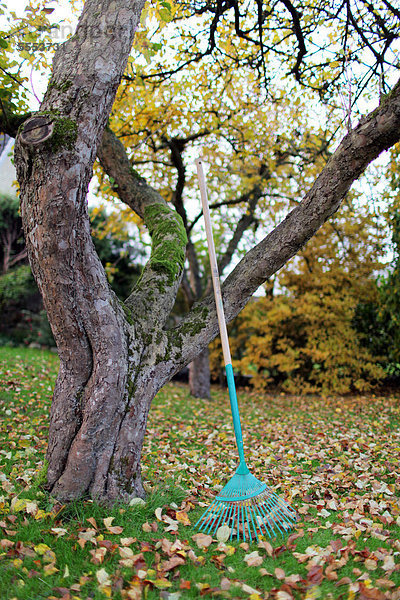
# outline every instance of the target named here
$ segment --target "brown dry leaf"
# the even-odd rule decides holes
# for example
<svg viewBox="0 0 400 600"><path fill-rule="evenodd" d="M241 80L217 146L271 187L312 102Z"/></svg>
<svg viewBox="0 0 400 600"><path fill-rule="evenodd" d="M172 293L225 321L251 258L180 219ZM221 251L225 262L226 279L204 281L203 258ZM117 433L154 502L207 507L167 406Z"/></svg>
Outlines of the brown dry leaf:
<svg viewBox="0 0 400 600"><path fill-rule="evenodd" d="M132 587L126 592L126 598L128 598L128 600L141 600L142 598L142 591L140 585Z"/></svg>
<svg viewBox="0 0 400 600"><path fill-rule="evenodd" d="M50 532L58 537L60 537L67 534L68 533L67 529L61 528L52 528L51 527Z"/></svg>
<svg viewBox="0 0 400 600"><path fill-rule="evenodd" d="M89 541L96 545L96 532L93 528L88 530L84 531L78 533L78 543L81 547L83 549L87 541Z"/></svg>
<svg viewBox="0 0 400 600"><path fill-rule="evenodd" d="M142 530L145 532L152 532L152 528L150 524L147 522L145 522L142 526Z"/></svg>
<svg viewBox="0 0 400 600"><path fill-rule="evenodd" d="M134 554L132 549L126 546L122 546L124 547L119 547L119 553L121 558L125 559L130 558L130 559L133 558Z"/></svg>
<svg viewBox="0 0 400 600"><path fill-rule="evenodd" d="M329 565L325 570L325 574L328 580L333 581L338 579L338 576L336 570L335 571L336 565Z"/></svg>
<svg viewBox="0 0 400 600"><path fill-rule="evenodd" d="M269 556L272 557L273 555L273 548L271 544L267 541L261 541L258 543L258 547L260 548L264 548Z"/></svg>
<svg viewBox="0 0 400 600"><path fill-rule="evenodd" d="M96 578L100 586L106 585L110 585L111 583L108 572L103 568L99 569L96 573Z"/></svg>
<svg viewBox="0 0 400 600"><path fill-rule="evenodd" d="M163 552L170 556L173 554L173 550L172 549L173 543L169 540L167 538L163 538L161 541L161 548Z"/></svg>
<svg viewBox="0 0 400 600"><path fill-rule="evenodd" d="M96 521L93 517L88 518L86 519L97 531L98 527Z"/></svg>
<svg viewBox="0 0 400 600"><path fill-rule="evenodd" d="M275 577L280 580L283 580L285 577L285 572L282 568L276 567L274 571Z"/></svg>
<svg viewBox="0 0 400 600"><path fill-rule="evenodd" d="M242 583L243 584L240 584L241 589L246 593L251 594L255 594L260 595L260 592L257 590L246 584Z"/></svg>
<svg viewBox="0 0 400 600"><path fill-rule="evenodd" d="M221 580L220 586L221 590L226 591L227 591L230 589L231 585L231 583L229 579L225 577L224 576Z"/></svg>
<svg viewBox="0 0 400 600"><path fill-rule="evenodd" d="M108 531L113 534L118 535L122 533L123 532L123 528L119 526L113 526L111 525L114 519L114 517L108 517L103 519L103 522L107 530Z"/></svg>
<svg viewBox="0 0 400 600"><path fill-rule="evenodd" d="M276 600L293 600L293 595L287 591L285 590L278 590L275 597L276 597Z"/></svg>
<svg viewBox="0 0 400 600"><path fill-rule="evenodd" d="M376 584L383 587L390 588L395 587L396 585L393 581L385 578L381 578L376 580Z"/></svg>
<svg viewBox="0 0 400 600"><path fill-rule="evenodd" d="M385 594L376 588L371 587L367 587L363 582L359 582L359 599L362 600L385 600Z"/></svg>
<svg viewBox="0 0 400 600"><path fill-rule="evenodd" d="M93 549L89 551L92 556L91 562L95 564L96 565L102 564L102 563L107 552L107 549L104 547L98 547L100 548Z"/></svg>
<svg viewBox="0 0 400 600"><path fill-rule="evenodd" d="M292 575L285 577L284 582L285 580L285 584L290 585L296 584L297 583L301 580L301 576L298 574L292 574Z"/></svg>
<svg viewBox="0 0 400 600"><path fill-rule="evenodd" d="M55 566L55 563L53 562L44 566L43 570L45 575L47 576L52 575L59 571Z"/></svg>
<svg viewBox="0 0 400 600"><path fill-rule="evenodd" d="M377 561L373 559L367 558L364 562L364 566L369 570L375 570L377 567Z"/></svg>
<svg viewBox="0 0 400 600"><path fill-rule="evenodd" d="M343 546L343 542L341 540L337 539L336 540L332 540L330 543L330 545L332 548L334 552L338 552Z"/></svg>
<svg viewBox="0 0 400 600"><path fill-rule="evenodd" d="M129 538L121 538L120 540L120 544L123 546L128 546L137 541L137 538L127 537Z"/></svg>
<svg viewBox="0 0 400 600"><path fill-rule="evenodd" d="M213 540L211 536L206 534L200 533L198 533L194 535L193 534L192 538L195 542L198 548L208 548L211 544Z"/></svg>
<svg viewBox="0 0 400 600"><path fill-rule="evenodd" d="M244 559L247 564L249 567L253 566L255 567L260 566L263 562L263 558L259 555L258 551L253 551L253 552L247 555L246 554Z"/></svg>
<svg viewBox="0 0 400 600"><path fill-rule="evenodd" d="M394 558L392 555L387 555L389 556L385 556L383 563L382 569L386 571L390 571L394 570L395 567Z"/></svg>
<svg viewBox="0 0 400 600"><path fill-rule="evenodd" d="M318 585L322 581L324 577L323 573L323 569L320 565L316 565L312 567L311 568L308 573L307 580L311 583L315 585Z"/></svg>
<svg viewBox="0 0 400 600"><path fill-rule="evenodd" d="M167 515L164 515L161 520L169 526L165 528L166 533L167 532L173 532L178 531L178 522L174 520Z"/></svg>
<svg viewBox="0 0 400 600"><path fill-rule="evenodd" d="M173 555L169 560L161 562L160 567L161 571L166 572L170 571L186 562L185 559L177 555Z"/></svg>

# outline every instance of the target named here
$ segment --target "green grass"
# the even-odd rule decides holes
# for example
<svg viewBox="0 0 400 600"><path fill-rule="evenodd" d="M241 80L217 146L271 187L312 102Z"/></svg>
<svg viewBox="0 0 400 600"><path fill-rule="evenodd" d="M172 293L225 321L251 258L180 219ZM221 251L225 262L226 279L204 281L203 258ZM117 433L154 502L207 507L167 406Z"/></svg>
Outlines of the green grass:
<svg viewBox="0 0 400 600"><path fill-rule="evenodd" d="M190 397L186 385L168 385L157 395L150 415L143 455L143 475L148 494L145 506L103 508L88 500L62 506L42 491L38 482L45 455L49 408L58 365L57 356L48 352L18 348L0 348L0 438L0 599L34 600L60 598L85 600L134 598L140 589L143 598L172 600L208 596L227 598L335 599L363 597L392 599L400 585L400 501L400 471L399 398L361 397L329 398L261 395L243 390L239 394L248 457L253 473L273 486L300 511L299 537L271 540L272 547L232 543L220 546L216 540L206 549L198 548L192 536L198 532L192 527L204 509L199 503L207 503L235 470L236 456L226 391L215 388L211 403ZM186 511L192 525L179 524L178 533L167 532L168 524L159 518L158 508L175 520L177 509ZM172 556L183 558L183 563L164 573L162 566L169 558L165 540L180 540ZM123 538L136 538L129 546L136 562L128 566L122 564ZM256 550L262 558L262 565L247 566L244 556ZM103 568L110 580L101 588L98 578ZM123 528L114 534L103 521L113 516L112 526ZM106 550L102 564L95 554L103 546ZM81 547L83 536L91 538ZM243 585L258 590L257 595Z"/></svg>

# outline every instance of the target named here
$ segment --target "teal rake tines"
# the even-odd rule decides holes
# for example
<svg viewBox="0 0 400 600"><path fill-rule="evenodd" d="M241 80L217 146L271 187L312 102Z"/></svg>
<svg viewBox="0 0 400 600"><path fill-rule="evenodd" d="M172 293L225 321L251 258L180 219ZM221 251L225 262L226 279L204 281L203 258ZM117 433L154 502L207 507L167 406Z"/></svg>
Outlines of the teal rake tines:
<svg viewBox="0 0 400 600"><path fill-rule="evenodd" d="M230 539L258 540L259 535L271 538L279 534L284 534L292 528L297 519L296 511L264 483L251 474L245 461L241 425L229 345L219 277L208 204L206 184L200 157L196 161L208 246L215 298L227 379L230 402L235 435L239 456L239 465L234 475L220 492L195 525L206 533L215 534L221 526L226 525L230 528Z"/></svg>

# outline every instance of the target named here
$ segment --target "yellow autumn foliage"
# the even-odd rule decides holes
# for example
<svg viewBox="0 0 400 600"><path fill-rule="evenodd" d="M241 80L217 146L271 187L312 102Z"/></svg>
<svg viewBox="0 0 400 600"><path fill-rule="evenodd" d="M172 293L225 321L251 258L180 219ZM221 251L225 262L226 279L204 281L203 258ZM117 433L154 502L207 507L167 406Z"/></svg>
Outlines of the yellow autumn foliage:
<svg viewBox="0 0 400 600"><path fill-rule="evenodd" d="M344 394L351 391L366 391L386 375L379 363L382 357L373 355L354 326L355 311L359 301L374 301L377 293L375 278L383 266L380 262L382 236L366 209L358 207L356 202L348 199L338 216L324 226L315 237L281 272L275 281L276 293L253 299L230 327L234 370L248 378L256 389L264 389L271 385L277 385L283 390L293 393L331 393ZM211 357L211 364L214 375L218 372L220 361L218 342L214 342Z"/></svg>

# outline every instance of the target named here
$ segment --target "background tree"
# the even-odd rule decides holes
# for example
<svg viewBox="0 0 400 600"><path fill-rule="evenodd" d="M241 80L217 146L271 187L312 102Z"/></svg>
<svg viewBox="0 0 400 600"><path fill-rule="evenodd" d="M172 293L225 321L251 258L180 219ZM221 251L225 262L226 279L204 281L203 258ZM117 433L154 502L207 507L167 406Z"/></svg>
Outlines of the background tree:
<svg viewBox="0 0 400 600"><path fill-rule="evenodd" d="M55 496L66 501L87 494L104 501L126 500L144 494L140 473L140 456L148 411L155 392L216 336L217 324L214 302L210 294L195 304L177 327L165 329L182 278L187 239L181 216L134 171L122 144L106 125L118 85L123 75L143 3L123 0L86 1L74 36L58 48L54 57L52 74L39 112L25 121L17 137L15 157L21 190L23 220L31 266L43 296L60 355L60 369L52 405L49 434L47 485ZM400 138L400 87L398 83L380 105L343 138L303 200L263 239L248 252L223 283L223 293L227 317L230 321L246 304L256 289L296 254L330 216L335 213L353 182L360 176L370 162ZM107 174L113 178L119 195L144 221L152 238L152 252L140 279L125 303L120 303L110 288L90 237L86 193L96 153L108 159ZM262 5L243 18L244 5L217 4L188 6L189 11L203 10L209 42L200 53L207 57L218 53L218 32L230 26L240 40L240 54L234 53L234 60L267 68ZM291 50L293 36L298 50L289 68L302 81L305 35L314 24L285 1L280 40ZM374 17L374 11L366 6L363 26L380 52L373 64L384 62L391 36L397 27L395 9L388 3L384 22L388 36ZM313 54L311 74L305 83L321 92L335 79L322 83L325 74L322 62L317 70ZM281 3L265 15L265 26L269 33L280 23ZM188 48L188 61L201 59L200 54ZM256 14L257 18L250 28L244 22ZM258 38L245 39L257 31Z"/></svg>
<svg viewBox="0 0 400 600"><path fill-rule="evenodd" d="M252 384L259 389L272 384L292 393L347 393L351 391L365 391L386 376L382 364L385 354L372 353L365 345L363 336L355 326L354 318L361 298L364 303L377 303L379 296L375 278L385 267L381 260L384 236L367 207L357 205L357 199L348 195L337 214L322 227L309 243L281 271L275 281L275 293L270 293L247 306L233 324L232 343L235 358L234 365L242 375L248 375ZM213 356L214 369L219 360Z"/></svg>

